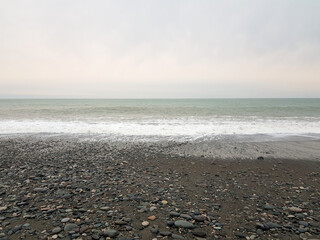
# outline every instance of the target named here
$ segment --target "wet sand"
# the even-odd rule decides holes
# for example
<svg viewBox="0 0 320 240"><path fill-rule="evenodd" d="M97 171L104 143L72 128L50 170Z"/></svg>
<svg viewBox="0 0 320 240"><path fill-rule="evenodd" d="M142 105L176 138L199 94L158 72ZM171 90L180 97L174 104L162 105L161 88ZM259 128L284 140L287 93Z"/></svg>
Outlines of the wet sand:
<svg viewBox="0 0 320 240"><path fill-rule="evenodd" d="M256 143L234 143L222 144L218 142L198 143L155 143L147 142L138 144L127 142L88 141L80 138L44 137L39 136L11 137L0 137L0 239L190 239L320 239L320 169L318 141L304 142L304 146L297 141L279 143L267 149ZM301 155L286 159L284 153L292 154L291 148L309 153L304 159ZM223 147L225 156L217 154Z"/></svg>

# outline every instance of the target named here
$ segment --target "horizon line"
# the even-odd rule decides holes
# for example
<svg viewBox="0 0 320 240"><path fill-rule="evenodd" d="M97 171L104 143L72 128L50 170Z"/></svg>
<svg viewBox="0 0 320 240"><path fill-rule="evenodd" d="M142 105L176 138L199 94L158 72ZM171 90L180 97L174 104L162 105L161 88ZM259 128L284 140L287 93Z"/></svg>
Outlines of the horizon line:
<svg viewBox="0 0 320 240"><path fill-rule="evenodd" d="M93 98L95 97L91 98L85 97L81 98L57 97L44 97L46 98L40 97L42 98L36 97L0 97L0 100L197 100L224 99L320 99L320 97L257 97L211 97L207 98L189 97L181 97L173 98L171 97L167 98L163 97L157 98Z"/></svg>

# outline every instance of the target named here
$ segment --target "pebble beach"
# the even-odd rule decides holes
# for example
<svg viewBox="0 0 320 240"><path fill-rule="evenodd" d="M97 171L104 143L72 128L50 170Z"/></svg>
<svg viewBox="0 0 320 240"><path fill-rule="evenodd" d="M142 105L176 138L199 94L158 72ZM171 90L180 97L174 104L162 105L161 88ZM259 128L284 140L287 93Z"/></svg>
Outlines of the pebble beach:
<svg viewBox="0 0 320 240"><path fill-rule="evenodd" d="M74 1L52 0L0 0L0 240L270 240L320 240L320 0L298 1L252 0L156 1L80 0Z"/></svg>
<svg viewBox="0 0 320 240"><path fill-rule="evenodd" d="M97 239L101 240L108 239L240 239L320 239L320 162L316 160L286 159L269 156L251 157L247 159L221 159L204 156L182 156L154 143L145 144L98 141L83 141L79 139L56 137L15 137L0 138L0 239ZM181 143L169 143L174 149L185 148Z"/></svg>

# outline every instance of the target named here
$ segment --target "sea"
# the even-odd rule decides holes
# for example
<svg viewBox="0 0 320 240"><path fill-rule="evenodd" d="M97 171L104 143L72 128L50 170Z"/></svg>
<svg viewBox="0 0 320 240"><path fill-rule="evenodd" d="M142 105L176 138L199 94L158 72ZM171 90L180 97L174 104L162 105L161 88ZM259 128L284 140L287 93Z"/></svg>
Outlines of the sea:
<svg viewBox="0 0 320 240"><path fill-rule="evenodd" d="M119 141L156 141L166 139L176 141L189 141L211 139L220 139L225 137L237 139L274 140L292 137L297 137L309 139L320 139L320 98L316 99L0 99L0 135L4 136L17 134L70 135L82 137L96 137Z"/></svg>

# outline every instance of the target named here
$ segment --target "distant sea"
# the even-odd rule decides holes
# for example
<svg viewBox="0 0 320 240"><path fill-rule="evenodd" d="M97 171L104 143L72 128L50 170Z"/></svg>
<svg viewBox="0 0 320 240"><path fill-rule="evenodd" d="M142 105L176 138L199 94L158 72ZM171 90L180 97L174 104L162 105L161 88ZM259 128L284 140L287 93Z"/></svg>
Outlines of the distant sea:
<svg viewBox="0 0 320 240"><path fill-rule="evenodd" d="M9 100L0 100L0 135L17 134L69 134L83 136L99 136L107 139L124 140L154 140L167 139L181 141L189 141L203 139L217 139L222 137L237 138L248 136L255 138L263 136L270 139L276 139L291 136L296 136L320 139L320 99L140 99L107 99L69 99L41 100L11 99Z"/></svg>

